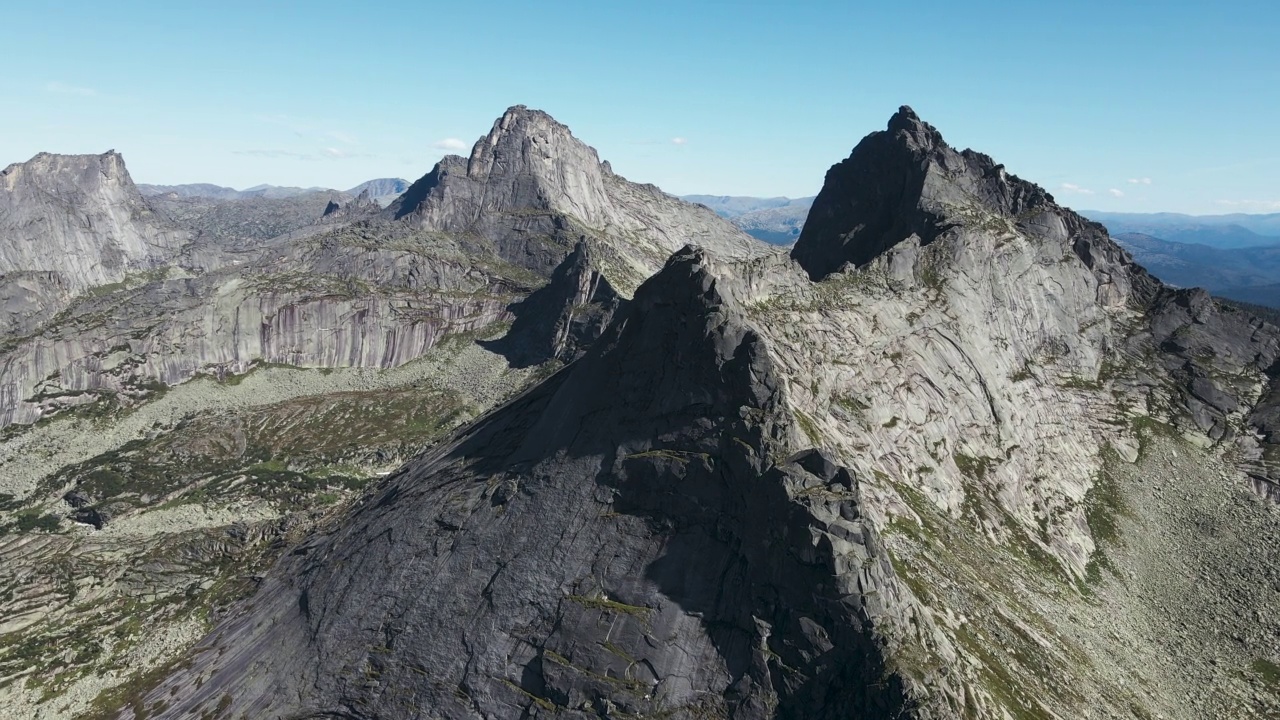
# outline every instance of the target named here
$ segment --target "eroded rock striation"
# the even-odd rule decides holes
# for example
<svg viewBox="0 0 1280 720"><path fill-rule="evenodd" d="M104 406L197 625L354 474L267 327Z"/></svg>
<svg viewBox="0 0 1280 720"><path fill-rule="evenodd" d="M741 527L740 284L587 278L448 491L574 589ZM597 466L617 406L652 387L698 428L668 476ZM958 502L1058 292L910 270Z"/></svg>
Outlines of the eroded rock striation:
<svg viewBox="0 0 1280 720"><path fill-rule="evenodd" d="M172 258L184 239L183 234L157 226L153 213L133 184L120 155L112 151L99 155L64 156L41 153L25 163L12 164L0 172L0 274L32 272L58 272L71 293L123 279L125 273L157 267Z"/></svg>
<svg viewBox="0 0 1280 720"><path fill-rule="evenodd" d="M0 293L6 313L0 325L3 335L26 333L48 319L76 295L96 286L122 281L128 273L144 271L164 265L175 257L188 235L160 221L132 183L120 154L110 151L101 155L57 155L42 153L24 163L15 163L0 171Z"/></svg>

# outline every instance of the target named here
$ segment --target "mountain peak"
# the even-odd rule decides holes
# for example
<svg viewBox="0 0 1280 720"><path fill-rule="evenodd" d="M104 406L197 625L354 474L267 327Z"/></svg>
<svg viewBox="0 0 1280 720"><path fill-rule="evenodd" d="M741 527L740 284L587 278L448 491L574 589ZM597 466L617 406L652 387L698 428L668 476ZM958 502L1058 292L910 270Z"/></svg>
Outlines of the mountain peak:
<svg viewBox="0 0 1280 720"><path fill-rule="evenodd" d="M469 157L446 156L388 207L385 215L425 229L487 239L505 260L548 276L582 237L599 242L601 268L621 294L629 294L673 252L690 240L728 257L745 257L765 252L765 247L707 210L680 200L653 187L629 182L601 161L596 151L573 135L569 128L544 112L516 104L495 120L490 131L476 142Z"/></svg>
<svg viewBox="0 0 1280 720"><path fill-rule="evenodd" d="M67 155L40 153L27 162L12 164L0 172L0 275L15 272L57 272L70 292L78 292L94 286L119 281L127 271L153 267L168 258L184 239L155 220L152 210L133 183L121 154L111 150L101 154Z"/></svg>
<svg viewBox="0 0 1280 720"><path fill-rule="evenodd" d="M915 237L921 246L968 231L982 229L974 224L999 217L1026 236L1070 248L1092 269L1098 261L1128 263L1128 259L1099 226L1058 205L1046 190L1010 174L987 155L970 150L957 151L947 144L937 129L920 119L910 107L903 106L892 116L885 131L873 132L857 144L848 158L829 169L823 188L817 197L791 255L817 281L839 270L844 264L864 265L904 240Z"/></svg>
<svg viewBox="0 0 1280 720"><path fill-rule="evenodd" d="M465 230L505 213L535 211L565 213L594 228L606 225L613 210L604 186L607 169L593 149L572 135L569 128L542 111L515 104L496 119L490 131L476 142L468 159L447 155L433 170L408 189L389 209L398 218L413 215L425 225L448 230Z"/></svg>
<svg viewBox="0 0 1280 720"><path fill-rule="evenodd" d="M474 145L468 163L468 175L474 177L488 176L496 170L507 175L512 170L530 169L535 171L559 164L560 159L572 165L563 169L597 176L601 171L601 163L595 150L576 138L568 127L543 111L516 105L509 108L494 123L489 133ZM544 175L543 179L557 183L568 178Z"/></svg>
<svg viewBox="0 0 1280 720"><path fill-rule="evenodd" d="M887 132L896 138L921 149L932 149L946 145L938 130L928 123L922 120L910 106L904 105L890 118L887 127Z"/></svg>
<svg viewBox="0 0 1280 720"><path fill-rule="evenodd" d="M59 185L83 187L87 184L96 184L104 179L112 184L124 186L133 191L133 183L126 168L123 157L113 149L101 154L68 155L40 152L24 163L14 163L0 171L4 191L13 192L23 181L42 186L52 183Z"/></svg>

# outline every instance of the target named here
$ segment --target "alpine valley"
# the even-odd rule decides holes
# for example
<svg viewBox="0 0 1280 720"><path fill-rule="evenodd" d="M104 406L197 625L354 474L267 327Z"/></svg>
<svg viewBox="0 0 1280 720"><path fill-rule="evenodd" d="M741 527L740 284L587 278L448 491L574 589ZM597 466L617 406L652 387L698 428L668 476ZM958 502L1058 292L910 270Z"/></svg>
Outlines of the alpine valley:
<svg viewBox="0 0 1280 720"><path fill-rule="evenodd" d="M690 202L624 179L550 115L516 105L463 157L447 156L415 183L380 178L350 190L134 185L120 155L38 156L0 175L0 686L5 717L367 720L545 718L1187 719L1280 717L1280 354L1280 328L1202 290L1166 287L1093 223L982 153L955 149L906 106L829 170L817 198L743 209L721 197ZM728 214L775 213L735 226L710 207ZM771 246L739 228L777 234Z"/></svg>

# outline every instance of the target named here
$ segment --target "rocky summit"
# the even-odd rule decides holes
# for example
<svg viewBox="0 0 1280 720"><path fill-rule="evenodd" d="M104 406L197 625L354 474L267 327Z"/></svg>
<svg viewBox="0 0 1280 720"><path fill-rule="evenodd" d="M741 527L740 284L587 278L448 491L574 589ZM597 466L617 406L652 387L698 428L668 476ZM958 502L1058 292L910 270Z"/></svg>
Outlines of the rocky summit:
<svg viewBox="0 0 1280 720"><path fill-rule="evenodd" d="M263 242L230 244L196 234L183 255L206 263L183 288L217 277L246 282L244 265L282 274L255 291L280 293L280 278L352 282L350 296L405 292L394 319L428 306L421 322L490 318L440 332L415 361L387 362L357 390L347 377L273 367L239 381L256 395L183 406L194 380L142 399L116 422L139 433L35 472L5 506L10 621L0 660L11 705L34 717L171 718L916 718L920 720L1090 718L1272 718L1280 716L1280 624L1269 610L1280 598L1280 469L1276 465L1280 328L1198 290L1170 289L1144 270L1104 231L981 153L956 149L906 106L831 169L790 252L755 244L709 211L624 180L545 113L513 107L465 158L446 158L383 211L369 206ZM70 414L15 434L6 447L43 448L36 440L71 437ZM165 406L186 414L172 426L154 423ZM40 649L54 638L68 649L52 661ZM101 626L95 645L72 640ZM375 313L343 327L367 329Z"/></svg>

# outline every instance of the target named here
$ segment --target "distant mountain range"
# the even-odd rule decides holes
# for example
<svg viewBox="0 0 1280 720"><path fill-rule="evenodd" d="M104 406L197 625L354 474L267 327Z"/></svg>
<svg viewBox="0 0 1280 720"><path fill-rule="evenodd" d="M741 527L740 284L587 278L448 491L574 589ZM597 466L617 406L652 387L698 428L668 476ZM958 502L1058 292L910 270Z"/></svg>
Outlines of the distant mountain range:
<svg viewBox="0 0 1280 720"><path fill-rule="evenodd" d="M1280 213L1267 215L1234 214L1210 216L1197 216L1173 213L1112 213L1086 210L1085 216L1105 225L1117 242L1131 252L1137 261L1168 284L1183 287L1203 287L1221 297L1280 309ZM800 236L814 198L687 195L683 199L706 206L756 238L773 244L790 245Z"/></svg>
<svg viewBox="0 0 1280 720"><path fill-rule="evenodd" d="M1239 248L1217 248L1204 244L1174 242L1142 233L1123 233L1112 236L1129 251L1136 261L1165 282L1180 287L1204 287L1215 295L1241 301L1280 308L1280 245Z"/></svg>
<svg viewBox="0 0 1280 720"><path fill-rule="evenodd" d="M1201 244L1217 248L1238 248L1280 245L1280 213L1260 215L1237 214L1196 216L1174 213L1114 213L1098 211L1081 211L1085 216L1106 226L1111 234L1140 233L1172 242Z"/></svg>
<svg viewBox="0 0 1280 720"><path fill-rule="evenodd" d="M410 182L400 178L381 178L364 182L346 191L350 195L357 196L367 191L370 199L385 207L402 194L410 187Z"/></svg>
<svg viewBox="0 0 1280 720"><path fill-rule="evenodd" d="M756 238L773 244L788 245L797 239L804 224L814 197L794 198L781 197L763 198L740 196L686 195L682 199L704 205L735 224L741 229Z"/></svg>
<svg viewBox="0 0 1280 720"><path fill-rule="evenodd" d="M273 199L293 198L314 193L338 193L343 191L320 187L305 188L262 184L242 190L206 183L168 185L136 184L138 190L145 198L170 195L182 198L200 198L220 200L239 200L256 198ZM356 196L367 189L371 198L385 207L411 185L407 180L396 178L380 178L364 182L344 192L352 196Z"/></svg>

